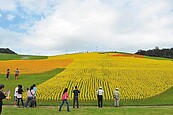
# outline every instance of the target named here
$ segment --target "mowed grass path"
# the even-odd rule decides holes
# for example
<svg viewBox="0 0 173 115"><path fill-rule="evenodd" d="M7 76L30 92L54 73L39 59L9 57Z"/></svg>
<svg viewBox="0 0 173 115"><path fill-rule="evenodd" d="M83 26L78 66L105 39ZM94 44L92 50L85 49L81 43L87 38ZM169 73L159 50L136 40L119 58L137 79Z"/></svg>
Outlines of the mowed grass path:
<svg viewBox="0 0 173 115"><path fill-rule="evenodd" d="M59 106L50 107L46 107L28 108L13 108L15 107L4 106L3 109L2 115L172 115L173 113L173 106L163 106L157 107L159 106L144 107L146 106L140 107L121 107L117 108L113 107L105 107L101 109L100 109L96 107L81 106L79 109L76 109L70 108L70 112L67 112L66 110L66 106L63 107L62 111L59 112L58 110Z"/></svg>

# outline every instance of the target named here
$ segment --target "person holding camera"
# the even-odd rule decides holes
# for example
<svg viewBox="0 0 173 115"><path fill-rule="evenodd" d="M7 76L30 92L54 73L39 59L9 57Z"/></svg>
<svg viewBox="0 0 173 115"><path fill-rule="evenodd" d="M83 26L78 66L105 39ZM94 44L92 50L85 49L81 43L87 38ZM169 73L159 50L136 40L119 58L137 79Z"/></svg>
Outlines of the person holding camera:
<svg viewBox="0 0 173 115"><path fill-rule="evenodd" d="M2 107L3 103L2 100L5 99L9 100L10 98L10 91L6 91L4 95L3 91L5 86L2 84L0 84L0 115L2 111ZM5 96L5 94L8 94L8 96Z"/></svg>

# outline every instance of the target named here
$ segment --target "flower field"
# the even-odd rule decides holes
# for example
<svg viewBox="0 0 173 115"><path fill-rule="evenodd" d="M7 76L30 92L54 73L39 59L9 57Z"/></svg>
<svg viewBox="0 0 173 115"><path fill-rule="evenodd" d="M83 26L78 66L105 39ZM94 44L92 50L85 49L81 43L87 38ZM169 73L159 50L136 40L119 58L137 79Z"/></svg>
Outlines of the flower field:
<svg viewBox="0 0 173 115"><path fill-rule="evenodd" d="M70 65L66 66L66 69L62 72L54 77L37 86L38 88L37 99L44 100L60 100L62 95L63 90L67 87L69 90L69 99L73 100L72 99L73 95L72 96L72 91L76 84L81 92L79 98L81 100L97 100L96 91L102 85L104 92L104 99L109 100L113 99L113 91L117 87L119 88L121 95L121 99L142 99L154 96L163 92L167 89L173 86L173 62L168 60L161 60L147 59L142 56L125 56L114 53L105 53L101 54L97 53L86 53L84 54L75 54L49 57L49 60L55 59L53 60L65 59L69 58L74 60Z"/></svg>
<svg viewBox="0 0 173 115"><path fill-rule="evenodd" d="M28 74L37 73L41 73L52 70L58 68L64 68L74 60L70 59L58 59L56 60L50 59L48 60L16 60L4 61L0 61L0 74L6 74L6 70L9 68L11 70L11 74L14 74L17 67L18 69L19 67L20 74Z"/></svg>

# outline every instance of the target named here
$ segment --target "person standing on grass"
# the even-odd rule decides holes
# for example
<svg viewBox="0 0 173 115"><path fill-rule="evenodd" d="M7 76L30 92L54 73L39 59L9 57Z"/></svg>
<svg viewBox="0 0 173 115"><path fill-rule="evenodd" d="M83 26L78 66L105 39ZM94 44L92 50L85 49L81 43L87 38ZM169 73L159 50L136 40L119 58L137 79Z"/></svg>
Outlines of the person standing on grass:
<svg viewBox="0 0 173 115"><path fill-rule="evenodd" d="M73 104L73 108L75 108L75 102L77 102L77 108L79 108L78 95L80 92L77 87L78 86L75 86L75 90L73 90L74 95Z"/></svg>
<svg viewBox="0 0 173 115"><path fill-rule="evenodd" d="M0 84L0 115L2 111L2 107L3 103L2 100L5 99L9 100L10 98L10 91L5 92L5 94L8 94L8 96L5 96L3 92L5 86L2 84Z"/></svg>
<svg viewBox="0 0 173 115"><path fill-rule="evenodd" d="M70 112L68 98L68 91L67 93L68 89L69 88L65 88L63 92L62 98L62 102L59 109L60 112L62 107L64 103L65 101L67 106L67 111Z"/></svg>
<svg viewBox="0 0 173 115"><path fill-rule="evenodd" d="M34 106L32 104L32 100L34 97L35 93L33 89L33 87L32 85L28 91L27 96L27 100L25 104L25 107L27 107L29 102L30 102L30 107Z"/></svg>
<svg viewBox="0 0 173 115"><path fill-rule="evenodd" d="M97 91L98 103L98 107L101 108L102 108L103 97L104 89L103 91L101 85Z"/></svg>
<svg viewBox="0 0 173 115"><path fill-rule="evenodd" d="M15 72L15 80L18 80L19 72L18 67Z"/></svg>
<svg viewBox="0 0 173 115"><path fill-rule="evenodd" d="M35 93L34 92L35 100L35 108L37 106L36 101L36 93L37 91L36 84L33 84L33 89Z"/></svg>
<svg viewBox="0 0 173 115"><path fill-rule="evenodd" d="M23 87L21 86L23 85L19 85L18 91L17 94L18 106L19 107L20 107L19 105L20 99L22 103L23 108L24 107L22 94L24 91Z"/></svg>
<svg viewBox="0 0 173 115"><path fill-rule="evenodd" d="M114 97L114 105L115 107L119 107L120 96L119 89L117 87L116 90L115 89L113 93Z"/></svg>
<svg viewBox="0 0 173 115"><path fill-rule="evenodd" d="M7 81L10 76L10 69L7 69L6 79Z"/></svg>
<svg viewBox="0 0 173 115"><path fill-rule="evenodd" d="M14 107L16 107L17 97L18 89L19 85L15 88L14 97Z"/></svg>

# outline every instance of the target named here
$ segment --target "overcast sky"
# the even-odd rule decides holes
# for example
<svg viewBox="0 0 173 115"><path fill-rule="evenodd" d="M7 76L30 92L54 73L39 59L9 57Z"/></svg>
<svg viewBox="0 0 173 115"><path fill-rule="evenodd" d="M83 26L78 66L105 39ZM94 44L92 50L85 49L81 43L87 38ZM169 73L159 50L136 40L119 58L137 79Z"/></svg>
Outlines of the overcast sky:
<svg viewBox="0 0 173 115"><path fill-rule="evenodd" d="M150 49L158 46L161 48L169 48L173 47L173 0L0 0L0 48L9 48L15 51L20 54L28 54L51 55L67 53L73 52L88 51L112 51L135 52L140 49Z"/></svg>

